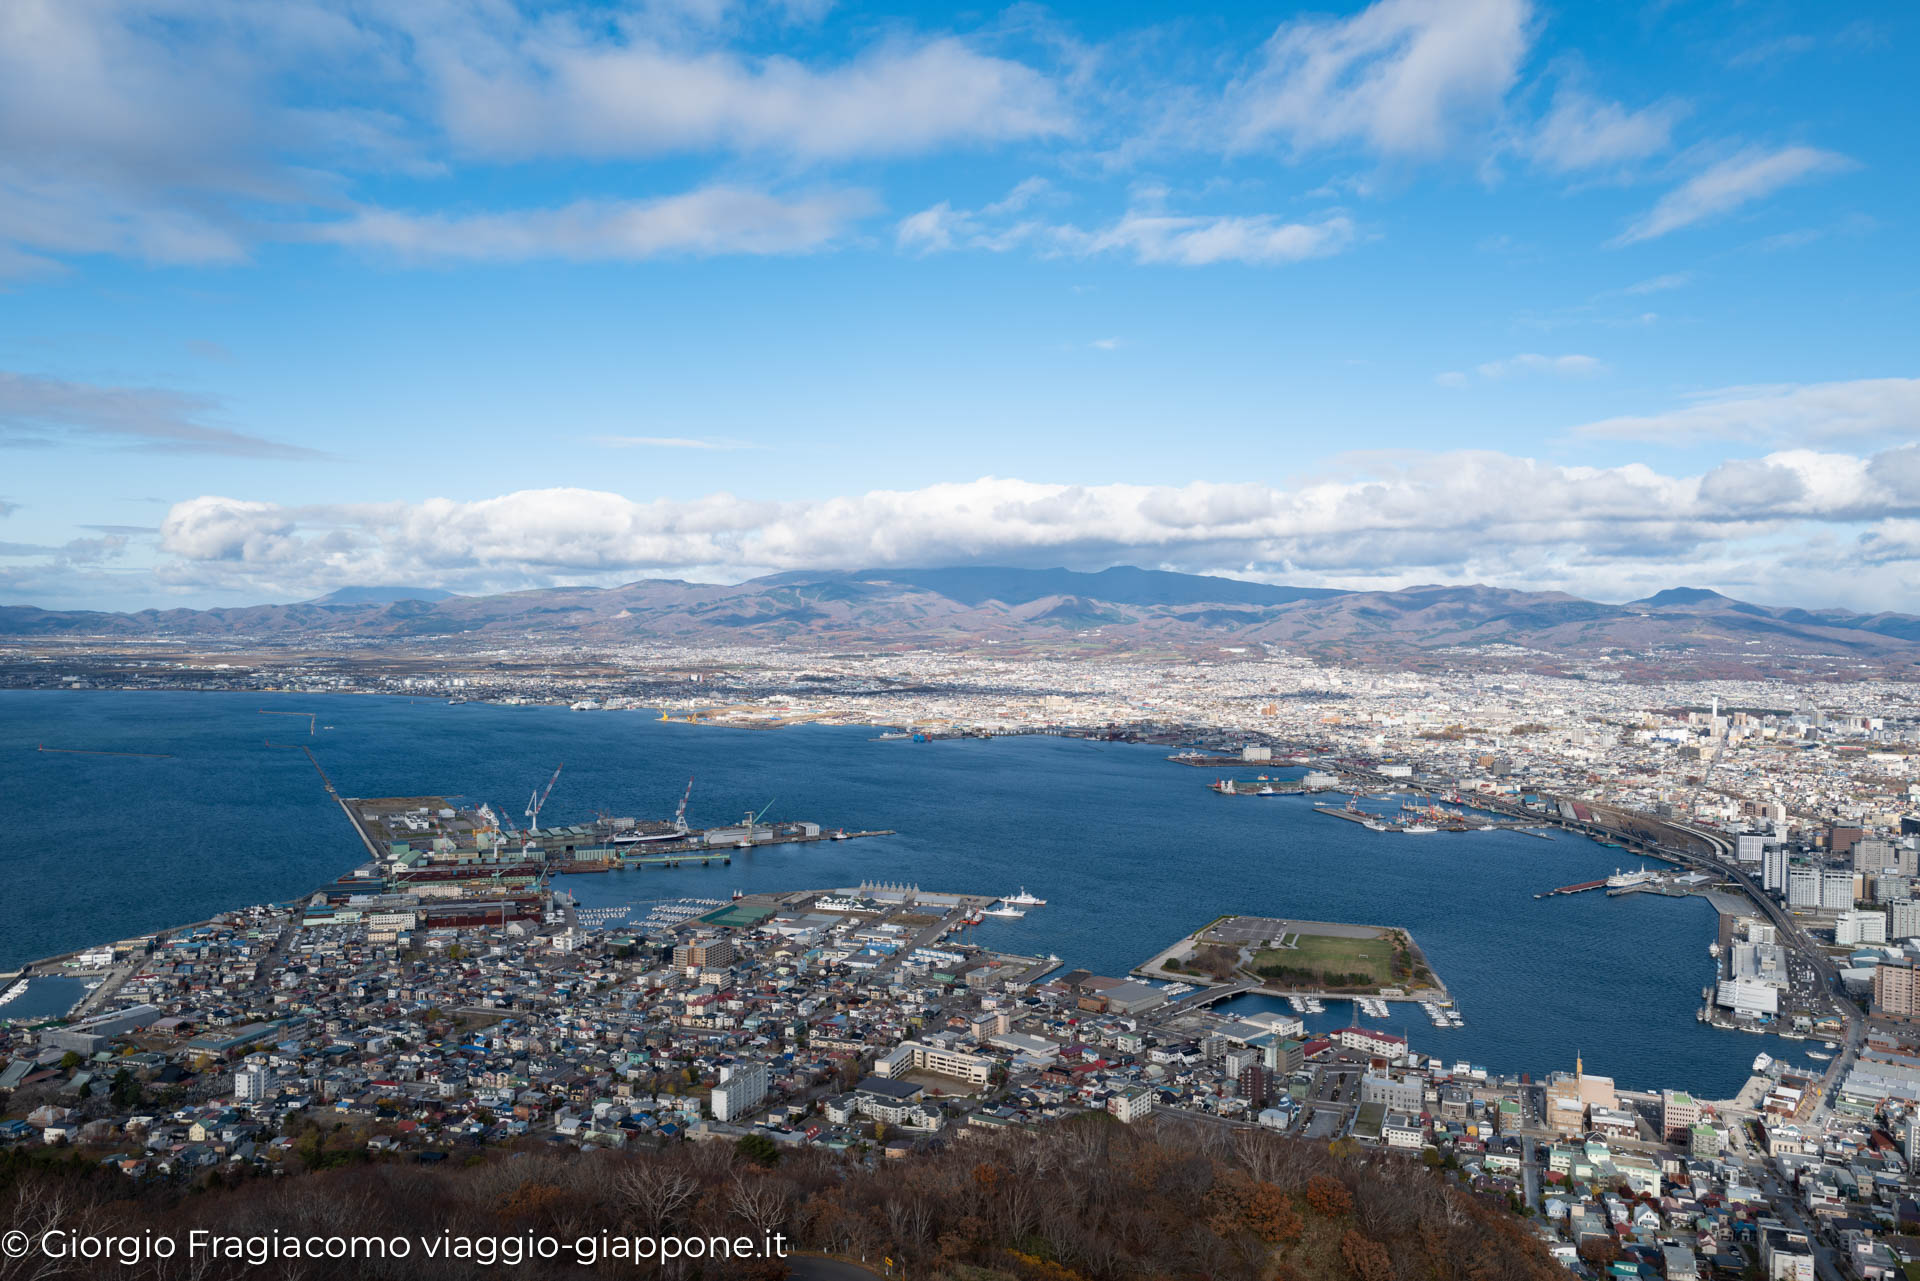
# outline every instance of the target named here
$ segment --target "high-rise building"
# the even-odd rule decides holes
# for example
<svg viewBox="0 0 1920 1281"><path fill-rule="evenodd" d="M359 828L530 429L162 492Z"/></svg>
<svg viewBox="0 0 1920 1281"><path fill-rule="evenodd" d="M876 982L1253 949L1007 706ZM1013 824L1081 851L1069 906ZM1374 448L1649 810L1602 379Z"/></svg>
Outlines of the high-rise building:
<svg viewBox="0 0 1920 1281"><path fill-rule="evenodd" d="M1864 838L1854 843L1851 851L1852 865L1855 871L1878 872L1890 867L1898 866L1898 859L1893 842L1882 838Z"/></svg>
<svg viewBox="0 0 1920 1281"><path fill-rule="evenodd" d="M673 967L683 969L707 969L723 967L732 964L735 958L734 944L729 939L695 940L674 947Z"/></svg>
<svg viewBox="0 0 1920 1281"><path fill-rule="evenodd" d="M765 1098L768 1086L767 1067L762 1063L743 1063L721 1067L719 1082L711 1092L711 1106L716 1119L724 1123L751 1114Z"/></svg>
<svg viewBox="0 0 1920 1281"><path fill-rule="evenodd" d="M1786 900L1789 907L1798 908L1818 908L1820 904L1821 881L1818 869L1810 868L1791 868L1787 876L1787 893Z"/></svg>
<svg viewBox="0 0 1920 1281"><path fill-rule="evenodd" d="M270 1068L263 1064L249 1063L239 1068L234 1075L234 1099L237 1104L245 1106L257 1105L267 1099L272 1088L273 1074Z"/></svg>
<svg viewBox="0 0 1920 1281"><path fill-rule="evenodd" d="M1238 1096L1246 1100L1250 1109L1258 1110L1265 1107L1269 1099L1269 1088L1270 1076L1265 1066L1259 1063L1251 1063L1242 1068L1238 1077Z"/></svg>
<svg viewBox="0 0 1920 1281"><path fill-rule="evenodd" d="M1887 933L1890 939L1904 939L1920 936L1920 901L1902 899L1890 903Z"/></svg>
<svg viewBox="0 0 1920 1281"><path fill-rule="evenodd" d="M1835 826L1828 829L1828 848L1835 857L1845 857L1850 855L1854 845L1865 836L1864 828L1856 826Z"/></svg>
<svg viewBox="0 0 1920 1281"><path fill-rule="evenodd" d="M1736 837L1736 846L1737 860L1743 864L1759 863L1762 859L1765 845L1765 837L1753 834L1743 834Z"/></svg>
<svg viewBox="0 0 1920 1281"><path fill-rule="evenodd" d="M1819 906L1824 910L1843 911L1852 907L1855 901L1855 874L1849 869L1829 869L1821 870Z"/></svg>
<svg viewBox="0 0 1920 1281"><path fill-rule="evenodd" d="M1875 1012L1891 1017L1912 1018L1920 1009L1920 976L1911 960L1901 961L1885 961L1875 968L1873 983L1873 1005Z"/></svg>
<svg viewBox="0 0 1920 1281"><path fill-rule="evenodd" d="M1762 861L1762 882L1764 890L1784 893L1787 887L1788 867L1788 852L1785 846L1776 844L1767 848L1764 853Z"/></svg>

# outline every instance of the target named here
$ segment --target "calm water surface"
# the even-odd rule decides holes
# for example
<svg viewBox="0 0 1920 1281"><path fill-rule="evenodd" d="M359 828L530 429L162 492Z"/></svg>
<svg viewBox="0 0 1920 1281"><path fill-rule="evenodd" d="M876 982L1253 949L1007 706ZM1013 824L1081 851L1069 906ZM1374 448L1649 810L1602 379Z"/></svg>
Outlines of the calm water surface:
<svg viewBox="0 0 1920 1281"><path fill-rule="evenodd" d="M893 837L739 852L731 866L565 877L584 905L891 880L940 889L1009 894L1023 886L1050 905L976 930L980 942L1118 975L1223 911L1407 927L1456 998L1468 1026L1437 1031L1409 1004L1390 1021L1422 1050L1504 1072L1549 1072L1583 1055L1587 1068L1641 1089L1671 1084L1717 1099L1735 1092L1760 1048L1804 1063L1801 1043L1713 1029L1695 1021L1716 919L1705 901L1654 896L1533 898L1535 892L1611 873L1621 853L1566 834L1380 834L1315 812L1306 798L1225 798L1205 790L1214 773L1166 763L1163 749L1043 738L925 743L873 741L875 730L817 727L747 732L660 722L643 714L498 707L385 698L49 691L0 693L0 790L10 822L0 853L0 966L306 892L360 863L364 852L303 754L274 744L308 744L344 795L454 795L519 816L529 792L566 763L543 818L561 824L603 812L667 818L691 774L696 780L688 817L697 827L727 823L772 802L767 821L810 819L830 828L897 830ZM34 750L54 746L169 754L163 758L69 755ZM1343 1025L1352 1007L1336 1002L1318 1025ZM317 713L314 735L304 719L261 711Z"/></svg>

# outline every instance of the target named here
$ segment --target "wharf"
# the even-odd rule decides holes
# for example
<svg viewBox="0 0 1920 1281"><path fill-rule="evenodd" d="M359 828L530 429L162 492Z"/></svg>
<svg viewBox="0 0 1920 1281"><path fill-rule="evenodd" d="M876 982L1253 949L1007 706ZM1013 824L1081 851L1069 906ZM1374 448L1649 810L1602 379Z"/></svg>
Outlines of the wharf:
<svg viewBox="0 0 1920 1281"><path fill-rule="evenodd" d="M1475 816L1463 816L1458 818L1434 819L1423 817L1418 820L1420 824L1439 832L1461 832L1491 830L1510 830L1541 839L1553 839L1545 833L1538 830L1539 824L1512 820L1486 819ZM1315 807L1319 813L1353 822L1365 824L1370 821L1384 825L1385 830L1405 833L1409 827L1403 822L1379 814L1322 805Z"/></svg>
<svg viewBox="0 0 1920 1281"><path fill-rule="evenodd" d="M1262 760L1248 759L1240 755L1188 753L1179 753L1165 757L1167 761L1181 765L1204 768L1256 768L1265 769L1297 767L1303 765L1304 761L1294 757L1278 757Z"/></svg>
<svg viewBox="0 0 1920 1281"><path fill-rule="evenodd" d="M1603 879L1565 886L1534 895L1537 900L1555 896L1575 894L1605 888L1607 882Z"/></svg>

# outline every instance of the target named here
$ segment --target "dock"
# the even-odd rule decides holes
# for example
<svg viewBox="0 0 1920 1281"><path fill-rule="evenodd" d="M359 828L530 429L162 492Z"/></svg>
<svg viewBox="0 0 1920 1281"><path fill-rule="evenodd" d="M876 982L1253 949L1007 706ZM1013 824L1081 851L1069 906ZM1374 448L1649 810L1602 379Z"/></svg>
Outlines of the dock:
<svg viewBox="0 0 1920 1281"><path fill-rule="evenodd" d="M1565 886L1534 895L1537 900L1555 896L1575 894L1605 888L1607 882L1603 879Z"/></svg>

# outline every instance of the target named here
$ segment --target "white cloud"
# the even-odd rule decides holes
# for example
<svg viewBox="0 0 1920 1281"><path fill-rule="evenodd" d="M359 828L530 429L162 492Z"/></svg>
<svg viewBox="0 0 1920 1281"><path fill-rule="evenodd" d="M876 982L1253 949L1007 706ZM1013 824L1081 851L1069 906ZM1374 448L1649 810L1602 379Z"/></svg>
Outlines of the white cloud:
<svg viewBox="0 0 1920 1281"><path fill-rule="evenodd" d="M542 258L633 261L669 254L789 254L821 249L844 234L850 222L873 206L870 194L854 191L831 192L786 200L757 191L718 186L651 200L579 202L555 209L449 216L369 209L346 221L327 225L317 235L339 244L394 253L404 258L515 261Z"/></svg>
<svg viewBox="0 0 1920 1281"><path fill-rule="evenodd" d="M516 11L492 23L478 7L427 33L419 60L436 89L440 118L457 145L470 154L499 158L564 155L605 158L721 148L812 158L910 154L940 147L1063 135L1073 123L1052 81L1022 63L984 53L955 37L890 39L839 65L816 67L782 55L754 59L715 45L690 48L661 39L636 22L568 12L533 20Z"/></svg>
<svg viewBox="0 0 1920 1281"><path fill-rule="evenodd" d="M1550 356L1534 353L1521 353L1513 356L1480 364L1476 369L1484 378L1501 379L1529 373L1544 373L1565 377L1590 377L1603 371L1605 367L1601 361L1589 355L1573 354Z"/></svg>
<svg viewBox="0 0 1920 1281"><path fill-rule="evenodd" d="M1058 240L1072 251L1085 254L1125 252L1141 263L1198 266L1227 262L1269 266L1336 254L1353 243L1357 232L1351 220L1338 214L1313 223L1287 222L1270 215L1240 216L1180 216L1129 212L1109 227L1088 234L1062 228Z"/></svg>
<svg viewBox="0 0 1920 1281"><path fill-rule="evenodd" d="M1637 282L1624 288L1621 292L1627 295L1643 295L1681 288L1692 282L1695 273L1689 272L1678 272L1665 274Z"/></svg>
<svg viewBox="0 0 1920 1281"><path fill-rule="evenodd" d="M1283 24L1265 46L1261 67L1231 90L1229 98L1237 140L1244 146L1278 135L1300 150L1342 142L1358 142L1389 155L1425 155L1443 150L1463 128L1492 118L1515 80L1529 44L1531 7L1527 0L1457 0L1451 4L1420 0L1380 0L1347 19L1301 18Z"/></svg>
<svg viewBox="0 0 1920 1281"><path fill-rule="evenodd" d="M1799 181L1849 168L1853 162L1835 153L1801 145L1770 151L1750 149L1712 165L1660 199L1653 208L1612 242L1621 245L1652 239L1729 212Z"/></svg>
<svg viewBox="0 0 1920 1281"><path fill-rule="evenodd" d="M1665 413L1611 418L1576 427L1574 434L1591 437L1676 443L1713 439L1783 443L1883 437L1902 439L1920 438L1920 379L1887 378L1800 385L1788 384L1727 387L1698 394L1689 405Z"/></svg>
<svg viewBox="0 0 1920 1281"><path fill-rule="evenodd" d="M1672 127L1685 112L1683 104L1667 101L1631 112L1619 103L1598 99L1578 88L1564 87L1557 92L1547 115L1539 122L1528 147L1533 158L1543 166L1563 173L1622 165L1660 153L1669 147Z"/></svg>
<svg viewBox="0 0 1920 1281"><path fill-rule="evenodd" d="M1029 219L1010 220L994 216L1023 209L1029 200L1017 187L1013 196L978 210L962 210L945 201L902 219L896 226L896 242L903 250L928 253L967 249L1003 252L1026 245L1042 253L1082 257L1121 252L1144 264L1202 266L1225 262L1264 265L1283 264L1340 253L1358 238L1357 228L1348 216L1332 212L1312 221L1289 221L1274 215L1176 214L1153 209L1131 208L1108 225L1090 229Z"/></svg>
<svg viewBox="0 0 1920 1281"><path fill-rule="evenodd" d="M1473 370L1483 379L1494 381L1532 374L1544 374L1559 377L1586 378L1605 372L1606 365L1596 357L1574 353L1550 356L1536 353L1521 353L1513 356L1481 363ZM1450 388L1465 388L1472 381L1465 371L1447 371L1434 376L1438 385Z"/></svg>
<svg viewBox="0 0 1920 1281"><path fill-rule="evenodd" d="M469 588L554 581L612 581L647 573L730 579L773 570L979 563L1145 563L1192 569L1233 565L1309 581L1366 575L1439 578L1563 575L1653 575L1703 556L1752 557L1813 530L1912 520L1920 514L1920 446L1863 456L1798 450L1729 461L1700 475L1667 475L1639 463L1610 468L1566 467L1492 452L1460 452L1374 463L1359 475L1313 480L1287 490L1256 483L1072 486L1000 478L778 503L753 503L721 493L692 501L636 501L614 493L574 489L523 491L472 503L446 500L301 509L208 496L177 505L162 525L163 575L174 583L310 593L351 582L408 581ZM1892 557L1893 533L1884 532L1882 554Z"/></svg>
<svg viewBox="0 0 1920 1281"><path fill-rule="evenodd" d="M353 183L394 174L439 177L458 159L611 159L679 152L719 161L744 153L791 162L918 154L941 148L1061 136L1075 126L1051 75L952 35L920 35L901 28L839 60L741 53L762 13L722 2L609 9L581 1L445 0L374 7L343 0L200 0L22 0L0 6L0 277L55 272L65 257L106 252L162 264L241 263L263 242L343 235L420 244L445 226L491 255L538 238L514 221L569 221L565 209L539 214L430 215L415 229L403 213L354 210ZM586 196L570 211L593 226L559 228L627 257L620 215L636 202ZM820 3L788 4L789 18L818 16Z"/></svg>
<svg viewBox="0 0 1920 1281"><path fill-rule="evenodd" d="M592 442L610 448L659 448L726 452L757 448L752 443L725 438L702 438L616 435L594 437Z"/></svg>

